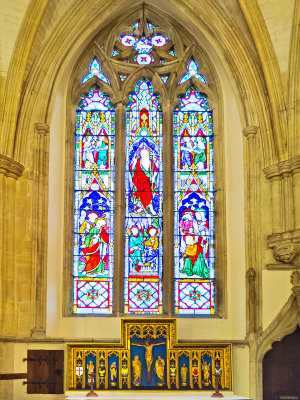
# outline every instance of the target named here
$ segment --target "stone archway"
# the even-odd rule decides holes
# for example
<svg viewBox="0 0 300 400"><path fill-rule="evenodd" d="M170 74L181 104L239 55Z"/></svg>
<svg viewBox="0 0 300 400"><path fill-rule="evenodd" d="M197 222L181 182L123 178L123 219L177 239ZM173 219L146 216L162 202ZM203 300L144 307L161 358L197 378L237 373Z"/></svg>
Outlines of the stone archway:
<svg viewBox="0 0 300 400"><path fill-rule="evenodd" d="M298 326L294 333L286 336L280 341L273 344L272 349L265 354L263 361L263 400L284 399L299 399L300 393L300 329Z"/></svg>

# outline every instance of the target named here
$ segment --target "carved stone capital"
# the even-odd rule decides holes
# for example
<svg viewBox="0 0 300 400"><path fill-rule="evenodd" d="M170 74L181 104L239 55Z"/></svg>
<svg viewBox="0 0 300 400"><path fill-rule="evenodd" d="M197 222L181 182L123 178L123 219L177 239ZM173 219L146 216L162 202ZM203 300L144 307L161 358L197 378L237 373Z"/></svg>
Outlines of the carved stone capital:
<svg viewBox="0 0 300 400"><path fill-rule="evenodd" d="M49 135L50 128L49 130L49 125L46 123L36 123L35 125L35 129L36 133L46 136L48 133Z"/></svg>
<svg viewBox="0 0 300 400"><path fill-rule="evenodd" d="M248 126L243 129L243 134L246 138L250 138L255 136L256 135L258 131L258 127L254 126Z"/></svg>
<svg viewBox="0 0 300 400"><path fill-rule="evenodd" d="M297 253L294 244L290 244L286 243L287 244L282 244L275 247L273 249L274 258L279 261L283 263L288 264L292 263L295 258Z"/></svg>
<svg viewBox="0 0 300 400"><path fill-rule="evenodd" d="M272 249L275 260L279 261L280 264L270 264L266 266L266 269L271 270L291 270L299 268L300 264L300 260L299 256L300 250L300 233L298 230L293 231L270 235L268 238L268 247Z"/></svg>
<svg viewBox="0 0 300 400"><path fill-rule="evenodd" d="M4 174L5 176L17 179L21 176L24 170L24 166L20 163L10 158L0 154L0 173Z"/></svg>
<svg viewBox="0 0 300 400"><path fill-rule="evenodd" d="M293 174L300 173L300 156L296 156L291 159L283 161L277 164L272 165L267 167L263 170L267 179L271 179L288 174Z"/></svg>

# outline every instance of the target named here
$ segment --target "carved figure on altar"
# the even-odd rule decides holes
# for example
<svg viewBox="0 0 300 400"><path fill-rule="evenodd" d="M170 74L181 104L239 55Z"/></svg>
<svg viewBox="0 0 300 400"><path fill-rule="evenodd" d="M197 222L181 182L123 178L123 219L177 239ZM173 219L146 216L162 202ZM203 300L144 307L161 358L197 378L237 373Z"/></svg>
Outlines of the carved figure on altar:
<svg viewBox="0 0 300 400"><path fill-rule="evenodd" d="M112 386L116 386L117 384L117 366L116 362L113 362L110 367L110 385Z"/></svg>
<svg viewBox="0 0 300 400"><path fill-rule="evenodd" d="M187 384L187 377L188 369L185 364L185 362L182 366L180 371L181 375L182 382L181 383L182 386L186 386Z"/></svg>
<svg viewBox="0 0 300 400"><path fill-rule="evenodd" d="M89 385L93 385L94 383L95 367L92 360L90 360L87 366L88 382Z"/></svg>
<svg viewBox="0 0 300 400"><path fill-rule="evenodd" d="M171 383L176 383L176 371L177 373L175 362L173 359L170 364L170 377Z"/></svg>
<svg viewBox="0 0 300 400"><path fill-rule="evenodd" d="M207 361L204 361L203 366L202 364L203 378L202 384L205 386L209 386L211 384L210 377L210 364L207 363Z"/></svg>
<svg viewBox="0 0 300 400"><path fill-rule="evenodd" d="M133 383L135 386L139 386L141 383L141 381L142 365L138 355L135 355L133 361L132 360L133 374Z"/></svg>
<svg viewBox="0 0 300 400"><path fill-rule="evenodd" d="M152 350L154 346L165 344L165 342L153 343L151 343L151 339L149 335L144 343L130 343L133 345L146 348L145 349L145 358L147 369L147 383L151 383L151 367L153 360Z"/></svg>
<svg viewBox="0 0 300 400"><path fill-rule="evenodd" d="M159 386L163 386L165 382L164 381L164 373L165 361L160 357L162 356L158 356L157 360L155 361L155 365L154 369L157 379L157 385Z"/></svg>
<svg viewBox="0 0 300 400"><path fill-rule="evenodd" d="M105 374L106 376L106 371L105 364L103 360L101 360L100 363L98 372L99 372L100 381L103 382L104 382Z"/></svg>
<svg viewBox="0 0 300 400"><path fill-rule="evenodd" d="M128 369L127 362L125 361L123 361L121 369L121 374L123 378L127 377L128 375Z"/></svg>

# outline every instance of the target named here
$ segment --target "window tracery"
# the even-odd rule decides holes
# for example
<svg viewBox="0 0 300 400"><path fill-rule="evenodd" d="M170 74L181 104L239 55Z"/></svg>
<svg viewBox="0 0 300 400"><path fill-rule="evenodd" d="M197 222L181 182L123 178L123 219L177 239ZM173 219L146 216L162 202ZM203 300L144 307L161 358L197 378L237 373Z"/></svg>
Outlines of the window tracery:
<svg viewBox="0 0 300 400"><path fill-rule="evenodd" d="M116 129L116 140L124 140L121 150L126 149L126 165L123 174L125 190L125 203L116 205L123 208L124 221L113 221L113 213L105 227L109 235L113 235L113 227L117 223L117 229L124 228L124 272L117 290L124 290L124 307L118 308L121 313L160 314L165 312L162 288L168 277L173 280L167 286L174 294L166 293L172 301L167 311L179 314L211 314L215 313L214 290L215 284L214 241L214 208L212 112L208 105L208 97L212 92L201 69L202 62L195 58L191 47L172 41L156 23L144 16L135 20L127 30L122 30L112 47L100 41L91 60L88 74L83 75L81 85L86 88L90 81L109 94L111 104L121 101L127 109L116 117L112 114L107 138L111 141L113 152L114 118L125 118L126 138L122 139ZM75 195L74 256L74 313L80 312L75 306L82 295L75 283L84 272L83 253L78 247L77 231L80 225L78 213L81 206L77 205ZM163 254L162 222L174 225L173 237L164 237L164 241L174 242L174 254L173 271L168 267L162 274ZM113 236L109 236L106 249L109 286L109 307L104 312L112 313L117 307L112 304L113 268L114 251L121 250L113 248ZM162 213L164 195L162 191L163 183L174 184L174 221L166 221ZM140 167L138 179L137 166L146 155L153 167L151 173L156 175L157 182L150 177L150 191L143 191L137 183L144 172L146 182L147 174ZM162 177L163 164L163 151L174 153L174 176ZM100 304L98 299L102 292L92 285L92 277L87 273L91 305ZM162 148L163 136L171 134L172 113L174 120L174 148ZM138 96L143 97L146 92L153 97L152 106L136 107ZM190 210L194 232L183 234L182 227ZM137 62L137 55L149 54L154 60L143 66ZM162 133L162 121L168 111L169 128ZM114 171L111 165L107 171L113 185ZM156 45L159 34L165 39L162 47ZM126 38L132 40L130 46L122 45ZM185 149L188 135L190 139L191 149ZM188 264L191 264L190 272L198 268L198 273L190 275ZM76 147L86 145L86 138L82 135L83 142ZM89 221L91 229L96 226L95 221ZM155 246L148 246L152 239L157 242ZM146 53L143 44L150 44ZM113 187L108 190L114 199ZM109 212L115 207L112 199ZM189 204L189 200L195 200L197 204ZM123 265L114 265L122 271ZM114 76L118 77L121 87L117 83ZM92 312L103 313L99 306L97 311ZM192 191L196 199L190 199ZM196 249L194 258L190 253ZM193 243L188 243L193 235ZM147 197L153 196L149 203ZM102 82L111 86L102 86ZM146 90L140 90L145 84ZM113 158L113 153L107 157Z"/></svg>

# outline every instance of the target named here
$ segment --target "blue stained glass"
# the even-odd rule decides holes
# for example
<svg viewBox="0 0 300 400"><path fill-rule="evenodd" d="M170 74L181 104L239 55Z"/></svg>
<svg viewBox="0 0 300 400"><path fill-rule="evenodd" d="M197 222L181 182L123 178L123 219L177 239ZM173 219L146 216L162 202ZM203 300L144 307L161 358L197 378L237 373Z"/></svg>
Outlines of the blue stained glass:
<svg viewBox="0 0 300 400"><path fill-rule="evenodd" d="M73 312L78 314L97 313L108 314L112 312L113 249L114 223L114 130L115 122L114 109L110 104L109 99L97 86L93 86L88 94L82 96L81 101L76 113L75 162L74 222L73 273L74 288L73 293Z"/></svg>
<svg viewBox="0 0 300 400"><path fill-rule="evenodd" d="M152 37L152 44L157 47L163 47L169 40L165 35L157 34Z"/></svg>
<svg viewBox="0 0 300 400"><path fill-rule="evenodd" d="M121 81L122 82L129 76L126 74L119 74L119 77Z"/></svg>
<svg viewBox="0 0 300 400"><path fill-rule="evenodd" d="M112 56L115 56L119 54L120 53L115 47L112 52Z"/></svg>
<svg viewBox="0 0 300 400"><path fill-rule="evenodd" d="M136 22L131 25L134 30L139 29L139 24L140 26L139 21L138 21Z"/></svg>
<svg viewBox="0 0 300 400"><path fill-rule="evenodd" d="M175 224L174 241L175 297L175 313L180 314L214 314L214 281L215 277L214 260L214 179L213 146L212 113L207 102L207 97L191 86L185 96L179 99L179 105L174 112L174 209L175 213L174 220Z"/></svg>
<svg viewBox="0 0 300 400"><path fill-rule="evenodd" d="M118 41L121 45L125 47L130 48L135 63L141 65L145 65L152 64L155 58L152 53L155 47L163 47L169 42L169 38L165 35L160 33L154 33L153 30L156 27L147 20L147 27L146 34L144 31L141 37L136 30L140 28L140 23L136 23L132 24L133 30L132 34L121 34ZM128 57L128 52L125 52L125 49L117 53L118 50L115 47L112 53L112 57L124 53L124 57ZM172 46L168 53L175 57L175 53ZM160 62L167 62L165 60ZM130 55L129 59L132 59ZM130 62L127 59L126 62ZM121 61L125 62L124 59ZM151 33L148 31L152 31ZM121 46L117 46L118 48Z"/></svg>
<svg viewBox="0 0 300 400"><path fill-rule="evenodd" d="M143 53L147 54L151 52L153 48L153 47L152 43L150 39L145 37L140 38L142 39L137 40L134 44L134 49L140 53L143 54Z"/></svg>
<svg viewBox="0 0 300 400"><path fill-rule="evenodd" d="M84 83L90 79L95 76L99 78L101 80L105 82L110 85L110 82L108 78L102 73L100 64L96 58L94 58L91 63L89 69L90 73L88 74L82 79L81 83Z"/></svg>
<svg viewBox="0 0 300 400"><path fill-rule="evenodd" d="M153 58L150 54L142 53L143 54L138 54L134 59L137 64L142 65L147 65L153 63Z"/></svg>
<svg viewBox="0 0 300 400"><path fill-rule="evenodd" d="M188 64L187 67L187 71L181 78L178 83L178 85L179 85L183 83L189 79L193 77L197 78L198 79L204 83L207 84L207 82L203 75L198 72L198 65L195 61L194 59L191 59Z"/></svg>
<svg viewBox="0 0 300 400"><path fill-rule="evenodd" d="M154 94L152 84L146 79L142 79L135 85L135 91L129 96L130 102L127 108L126 121L126 173L125 177L126 199L125 224L126 228L125 243L125 313L156 314L162 313L162 196L163 192L162 169L162 113L158 101L158 97Z"/></svg>
<svg viewBox="0 0 300 400"><path fill-rule="evenodd" d="M147 22L147 28L149 31L155 29L155 26L151 23L148 21Z"/></svg>
<svg viewBox="0 0 300 400"><path fill-rule="evenodd" d="M160 77L165 84L166 84L169 78L169 75L160 75Z"/></svg>
<svg viewBox="0 0 300 400"><path fill-rule="evenodd" d="M136 40L136 36L132 35L121 35L120 41L123 46L128 47L132 47L135 43L137 39Z"/></svg>

